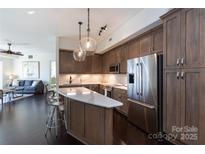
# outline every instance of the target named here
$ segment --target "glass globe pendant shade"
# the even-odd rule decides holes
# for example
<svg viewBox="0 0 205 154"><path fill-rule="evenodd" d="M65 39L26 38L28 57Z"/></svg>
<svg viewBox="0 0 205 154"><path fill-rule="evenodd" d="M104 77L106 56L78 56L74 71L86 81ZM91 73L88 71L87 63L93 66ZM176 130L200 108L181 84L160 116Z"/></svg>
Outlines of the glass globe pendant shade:
<svg viewBox="0 0 205 154"><path fill-rule="evenodd" d="M73 56L75 61L81 62L85 60L86 56L86 52L80 47L76 49L73 51Z"/></svg>
<svg viewBox="0 0 205 154"><path fill-rule="evenodd" d="M97 43L96 42L93 38L89 37L84 37L86 38L81 39L81 45L83 50L86 51L86 55L89 56L94 55L95 52L97 47Z"/></svg>

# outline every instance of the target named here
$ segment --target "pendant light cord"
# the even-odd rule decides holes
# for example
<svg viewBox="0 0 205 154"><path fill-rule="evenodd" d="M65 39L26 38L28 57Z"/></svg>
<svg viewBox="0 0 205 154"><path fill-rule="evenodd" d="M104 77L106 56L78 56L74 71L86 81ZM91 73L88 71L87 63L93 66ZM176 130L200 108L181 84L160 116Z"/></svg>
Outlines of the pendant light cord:
<svg viewBox="0 0 205 154"><path fill-rule="evenodd" d="M81 41L81 28L82 22L78 22L79 26L79 41Z"/></svg>
<svg viewBox="0 0 205 154"><path fill-rule="evenodd" d="M88 25L87 30L87 35L89 40L90 27L90 9L88 8L87 12L88 10L88 24L87 27Z"/></svg>

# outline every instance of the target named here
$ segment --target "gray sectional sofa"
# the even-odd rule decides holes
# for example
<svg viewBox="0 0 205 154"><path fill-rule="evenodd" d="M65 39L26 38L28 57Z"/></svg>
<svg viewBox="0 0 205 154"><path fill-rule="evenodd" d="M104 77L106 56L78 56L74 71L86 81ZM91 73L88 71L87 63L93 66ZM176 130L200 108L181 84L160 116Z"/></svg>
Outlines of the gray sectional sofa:
<svg viewBox="0 0 205 154"><path fill-rule="evenodd" d="M18 80L19 82L18 86L9 85L12 87L15 87L16 91L16 93L21 94L43 94L44 92L44 85L42 81L43 80Z"/></svg>

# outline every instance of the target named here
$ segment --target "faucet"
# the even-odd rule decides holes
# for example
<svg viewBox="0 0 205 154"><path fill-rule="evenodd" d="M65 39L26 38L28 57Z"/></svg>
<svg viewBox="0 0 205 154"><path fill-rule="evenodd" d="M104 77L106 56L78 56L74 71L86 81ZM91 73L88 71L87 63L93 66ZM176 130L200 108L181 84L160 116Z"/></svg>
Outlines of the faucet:
<svg viewBox="0 0 205 154"><path fill-rule="evenodd" d="M70 76L69 83L70 84L72 84L72 76Z"/></svg>

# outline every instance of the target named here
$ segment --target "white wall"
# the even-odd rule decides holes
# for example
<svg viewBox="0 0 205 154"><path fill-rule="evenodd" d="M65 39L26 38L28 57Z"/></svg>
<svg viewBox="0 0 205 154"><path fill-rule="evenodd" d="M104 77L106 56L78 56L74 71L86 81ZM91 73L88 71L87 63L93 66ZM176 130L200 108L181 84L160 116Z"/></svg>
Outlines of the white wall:
<svg viewBox="0 0 205 154"><path fill-rule="evenodd" d="M50 65L51 61L56 60L56 53L54 52L36 52L34 53L28 53L24 54L24 56L19 58L15 60L15 74L18 75L19 79L23 79L22 69L22 65L23 61L39 61L40 63L40 79L46 82L50 81ZM33 55L33 59L28 59L28 55Z"/></svg>
<svg viewBox="0 0 205 154"><path fill-rule="evenodd" d="M4 62L0 61L0 89L4 88L3 87L3 63Z"/></svg>
<svg viewBox="0 0 205 154"><path fill-rule="evenodd" d="M0 78L3 78L2 85L3 83L2 87L0 87L1 88L5 87L6 86L7 86L10 81L9 80L9 75L14 74L15 74L14 65L14 60L13 58L5 57L0 56L0 60L3 64L3 68L2 72L4 72L0 75L3 76Z"/></svg>
<svg viewBox="0 0 205 154"><path fill-rule="evenodd" d="M132 18L122 25L114 32L109 36L99 43L98 46L97 52L100 52L105 51L113 47L114 47L120 43L122 43L128 39L141 34L149 29L154 28L152 27L156 25L154 24L153 26L153 22L154 23L160 20L160 16L166 13L166 12L170 10L167 8L148 8L144 9L138 13L133 17ZM108 41L111 37L112 39L112 41Z"/></svg>

